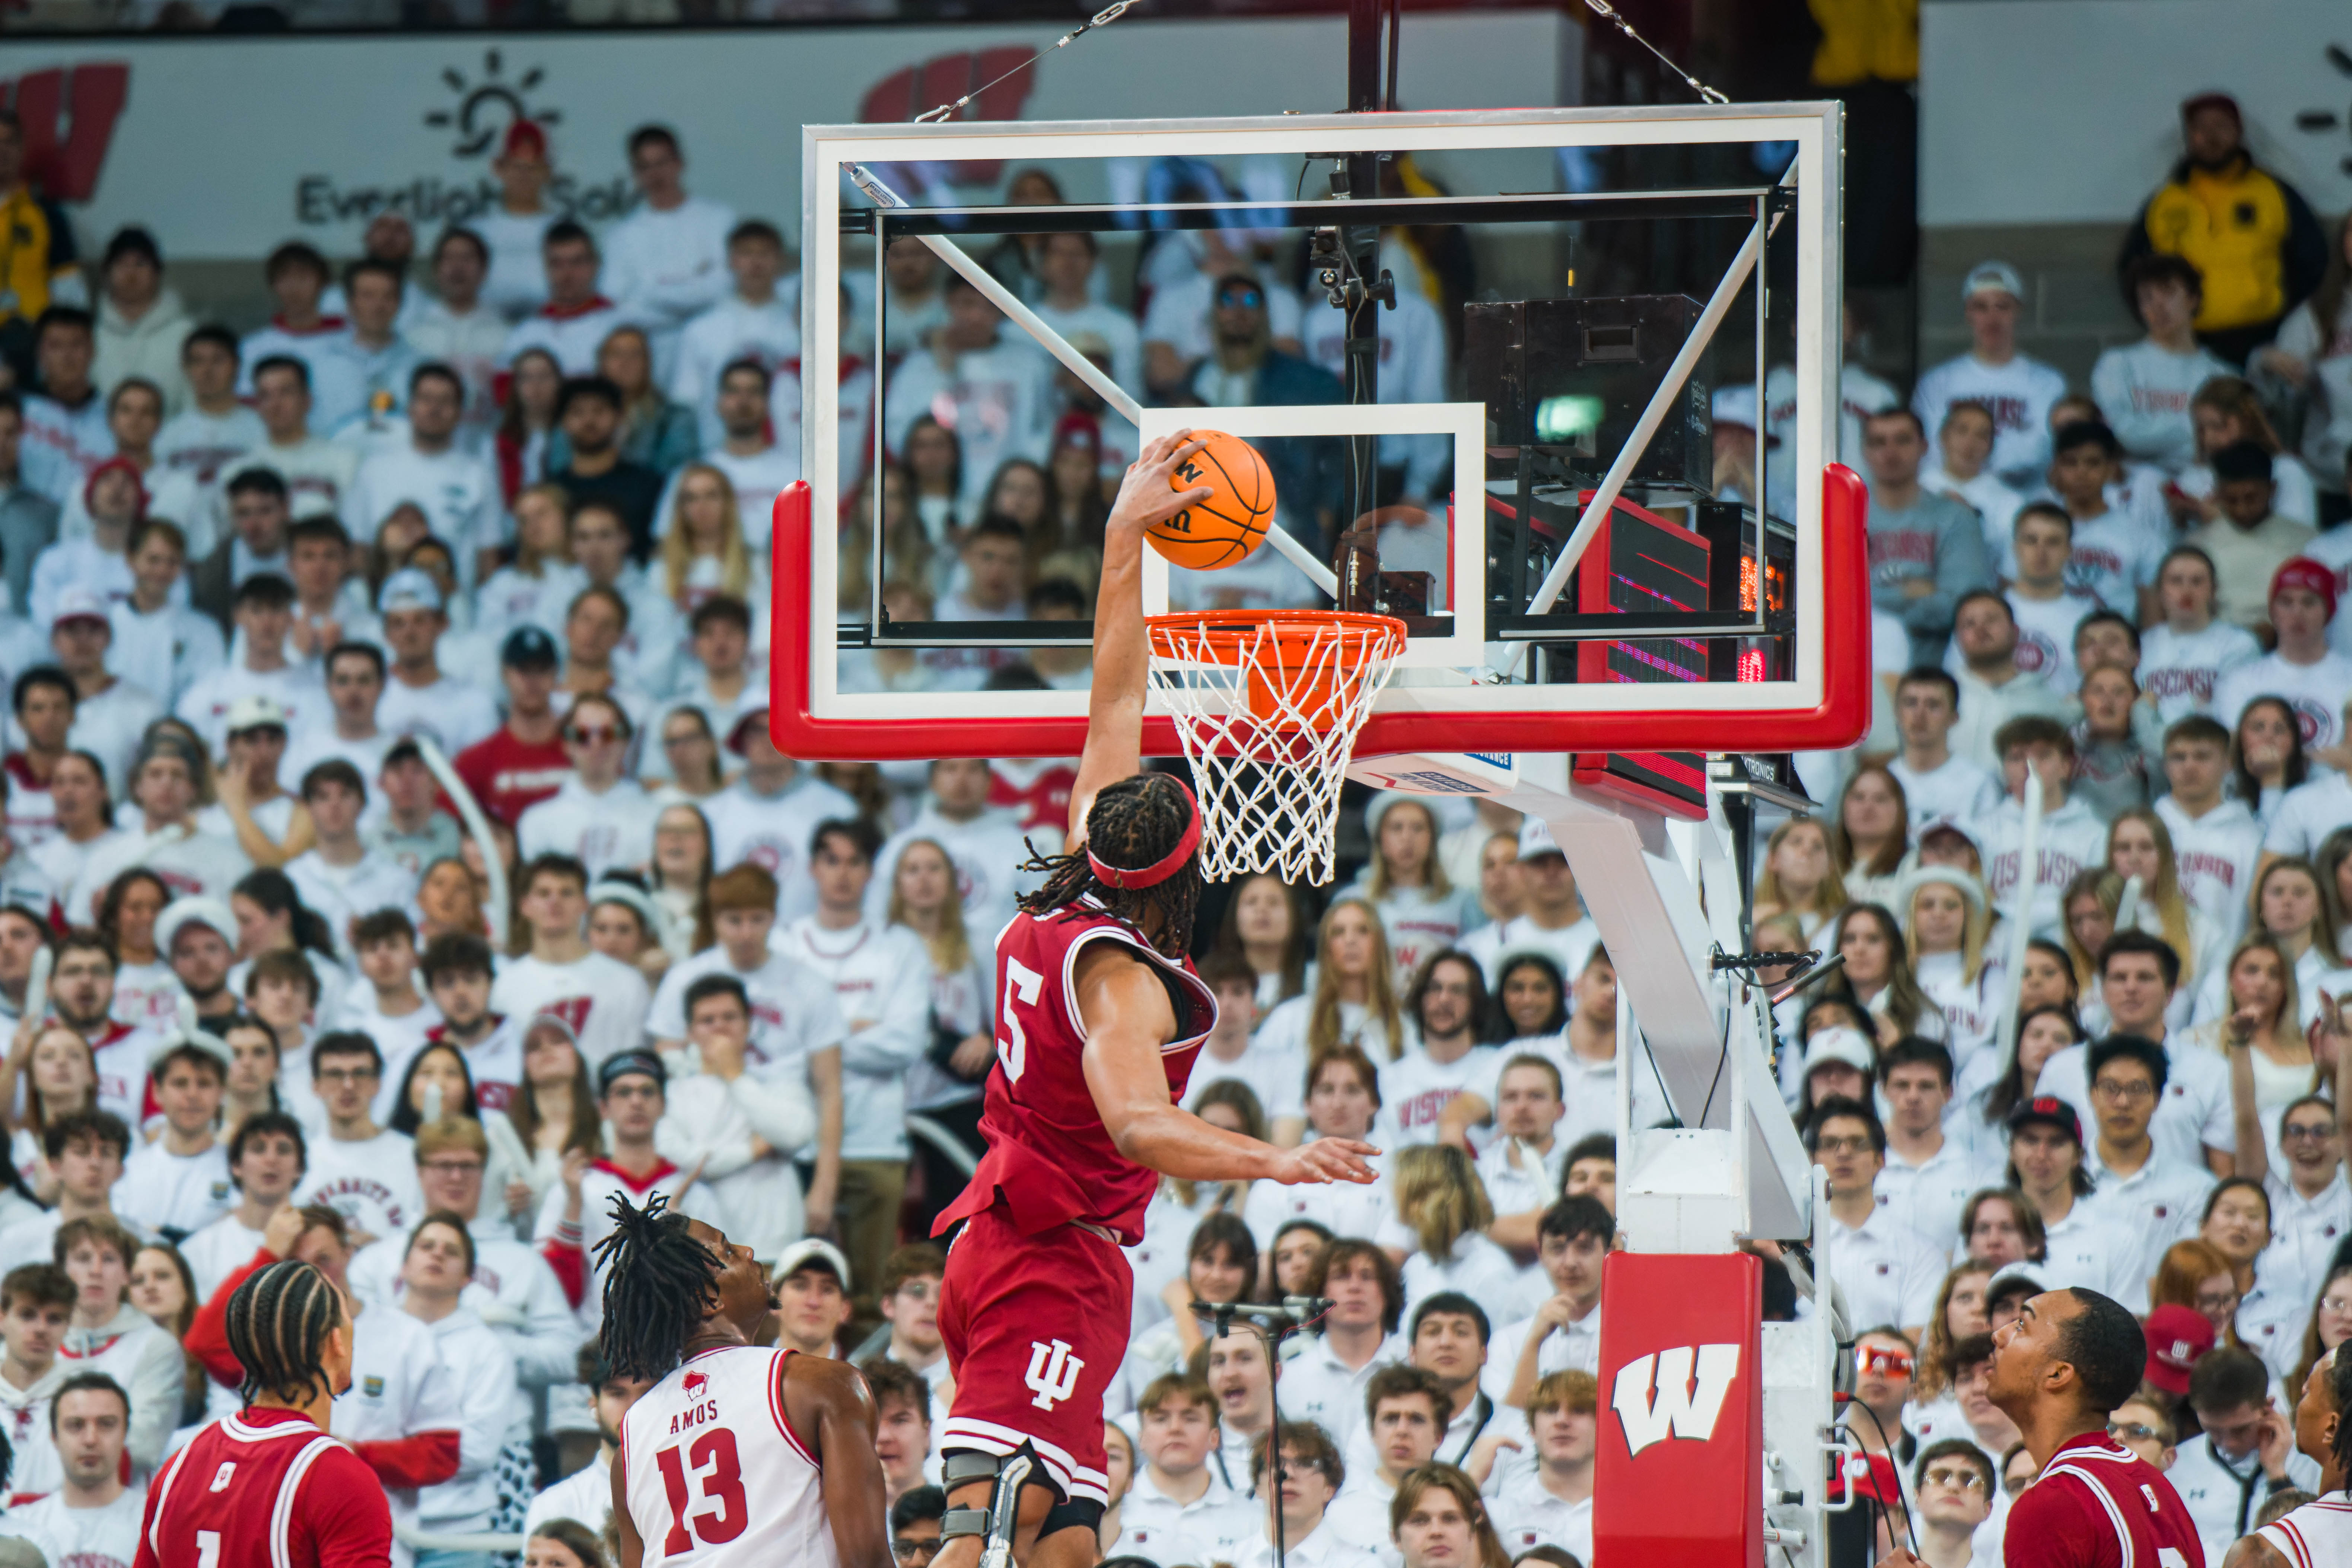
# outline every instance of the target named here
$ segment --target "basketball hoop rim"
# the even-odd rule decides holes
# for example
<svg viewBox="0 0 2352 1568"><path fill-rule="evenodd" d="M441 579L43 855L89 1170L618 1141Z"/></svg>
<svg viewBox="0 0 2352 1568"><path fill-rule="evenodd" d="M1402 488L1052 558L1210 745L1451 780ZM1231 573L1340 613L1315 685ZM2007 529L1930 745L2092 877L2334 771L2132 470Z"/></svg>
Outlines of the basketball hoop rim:
<svg viewBox="0 0 2352 1568"><path fill-rule="evenodd" d="M1383 615L1343 611L1277 609L1172 612L1144 618L1153 658L1186 663L1201 662L1163 651L1163 635L1190 637L1224 666L1265 662L1263 658L1244 658L1270 647L1276 652L1276 668L1297 668L1307 655L1350 669L1392 658L1405 647L1410 631L1402 620ZM1360 637L1334 637L1333 633L1360 633Z"/></svg>

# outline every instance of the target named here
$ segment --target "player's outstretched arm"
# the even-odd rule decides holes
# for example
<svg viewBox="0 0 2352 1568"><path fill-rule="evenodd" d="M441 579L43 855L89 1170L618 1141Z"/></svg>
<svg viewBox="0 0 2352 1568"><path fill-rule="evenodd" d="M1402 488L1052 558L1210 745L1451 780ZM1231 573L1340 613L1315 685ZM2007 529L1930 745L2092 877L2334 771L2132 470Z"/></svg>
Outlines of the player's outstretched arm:
<svg viewBox="0 0 2352 1568"><path fill-rule="evenodd" d="M1105 951L1081 957L1076 978L1080 1013L1087 1033L1082 1064L1090 1094L1117 1148L1128 1158L1169 1176L1193 1181L1271 1180L1286 1185L1339 1181L1369 1184L1378 1179L1363 1157L1379 1152L1368 1143L1326 1138L1286 1150L1218 1128L1171 1103L1160 1055L1162 1044L1175 1036L1174 1017L1163 985L1139 961Z"/></svg>
<svg viewBox="0 0 2352 1568"><path fill-rule="evenodd" d="M784 1358L780 1374L785 1414L797 1436L811 1445L821 1473L821 1492L840 1568L894 1568L888 1535L886 1480L875 1449L876 1418L871 1394L861 1374L845 1362L795 1353Z"/></svg>
<svg viewBox="0 0 2352 1568"><path fill-rule="evenodd" d="M1185 429L1148 444L1127 472L1105 526L1104 561L1096 605L1087 735L1070 801L1067 845L1073 850L1084 843L1086 816L1098 790L1140 771L1140 726L1146 695L1148 655L1141 606L1141 555L1147 528L1213 494L1206 486L1179 492L1171 487L1175 471L1204 445Z"/></svg>

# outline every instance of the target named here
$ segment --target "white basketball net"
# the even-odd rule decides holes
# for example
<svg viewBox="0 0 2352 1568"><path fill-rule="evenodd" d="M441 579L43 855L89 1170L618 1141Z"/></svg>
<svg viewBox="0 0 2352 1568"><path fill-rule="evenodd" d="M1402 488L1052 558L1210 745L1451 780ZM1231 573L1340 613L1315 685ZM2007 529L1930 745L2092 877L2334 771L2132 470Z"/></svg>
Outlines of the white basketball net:
<svg viewBox="0 0 2352 1568"><path fill-rule="evenodd" d="M1334 873L1337 810L1354 742L1407 638L1404 624L1391 617L1310 611L1170 615L1148 618L1151 685L1171 715L1184 756L1193 770L1203 822L1200 853L1202 876L1213 881L1265 870L1290 881L1328 882Z"/></svg>

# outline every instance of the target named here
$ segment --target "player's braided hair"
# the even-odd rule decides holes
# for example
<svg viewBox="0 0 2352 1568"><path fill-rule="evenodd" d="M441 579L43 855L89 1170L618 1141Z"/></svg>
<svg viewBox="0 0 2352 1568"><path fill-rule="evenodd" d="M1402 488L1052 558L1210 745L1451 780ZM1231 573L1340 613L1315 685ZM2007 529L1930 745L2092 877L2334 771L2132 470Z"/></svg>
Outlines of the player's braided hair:
<svg viewBox="0 0 2352 1568"><path fill-rule="evenodd" d="M1024 912L1042 916L1090 896L1111 913L1143 930L1142 912L1157 908L1161 919L1154 946L1163 954L1175 959L1188 952L1202 881L1197 852L1173 875L1147 888L1113 888L1095 876L1087 851L1114 868L1139 869L1152 866L1172 853L1191 825L1196 806L1182 785L1171 775L1145 772L1107 785L1098 792L1086 816L1087 844L1069 853L1052 857L1034 856L1021 868L1047 874L1043 888L1017 900Z"/></svg>
<svg viewBox="0 0 2352 1568"><path fill-rule="evenodd" d="M310 1263L289 1259L273 1263L249 1276L235 1291L226 1309L225 1326L229 1349L245 1370L240 1396L248 1405L262 1394L291 1404L314 1398L325 1385L324 1351L328 1336L342 1321L342 1304L337 1288Z"/></svg>
<svg viewBox="0 0 2352 1568"><path fill-rule="evenodd" d="M687 1216L670 1208L667 1195L656 1193L641 1209L615 1192L609 1209L616 1227L595 1249L596 1263L606 1270L603 1294L602 1349L610 1375L656 1382L680 1363L686 1342L716 1299L719 1262L709 1249L692 1237Z"/></svg>

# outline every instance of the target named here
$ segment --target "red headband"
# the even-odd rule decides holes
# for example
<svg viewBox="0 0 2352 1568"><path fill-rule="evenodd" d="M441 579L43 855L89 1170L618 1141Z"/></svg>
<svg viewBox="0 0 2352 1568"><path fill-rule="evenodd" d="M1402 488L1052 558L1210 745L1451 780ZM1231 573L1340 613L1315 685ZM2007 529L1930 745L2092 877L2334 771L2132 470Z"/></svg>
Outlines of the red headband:
<svg viewBox="0 0 2352 1568"><path fill-rule="evenodd" d="M1182 794L1190 812L1189 821L1176 846L1169 854L1149 867L1130 869L1109 865L1095 854L1090 844L1086 854L1095 878L1108 887L1125 890L1154 886L1173 877L1192 858L1201 838L1202 821L1198 805L1188 786L1170 776Z"/></svg>

